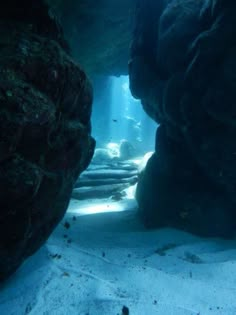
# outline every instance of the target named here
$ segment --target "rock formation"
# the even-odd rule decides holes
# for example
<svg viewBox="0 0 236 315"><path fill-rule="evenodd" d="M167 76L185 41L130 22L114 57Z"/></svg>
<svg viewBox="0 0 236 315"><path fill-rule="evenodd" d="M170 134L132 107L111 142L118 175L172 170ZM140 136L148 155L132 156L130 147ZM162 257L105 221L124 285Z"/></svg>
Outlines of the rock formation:
<svg viewBox="0 0 236 315"><path fill-rule="evenodd" d="M148 227L160 226L173 226L204 235L229 237L235 234L236 228L236 101L236 2L216 0L163 0L159 1L145 0L137 0L136 21L131 49L131 59L129 67L130 85L133 95L141 100L144 110L161 125L157 130L155 152L148 163L137 190L140 215Z"/></svg>
<svg viewBox="0 0 236 315"><path fill-rule="evenodd" d="M68 205L73 186L78 176L88 165L92 157L95 143L90 134L90 119L92 99L92 88L85 74L66 52L67 47L57 21L49 16L47 6L41 1L34 1L24 0L19 2L15 0L10 0L1 4L0 17L0 59L0 204L0 280L4 279L14 272L24 259L35 252L45 241L62 218Z"/></svg>
<svg viewBox="0 0 236 315"><path fill-rule="evenodd" d="M134 17L135 3L136 0L102 0L98 1L90 0L72 0L68 1L58 0L47 0L60 18L66 38L70 46L73 58L80 63L89 75L119 75L128 73L128 68L129 48L132 32L132 25Z"/></svg>

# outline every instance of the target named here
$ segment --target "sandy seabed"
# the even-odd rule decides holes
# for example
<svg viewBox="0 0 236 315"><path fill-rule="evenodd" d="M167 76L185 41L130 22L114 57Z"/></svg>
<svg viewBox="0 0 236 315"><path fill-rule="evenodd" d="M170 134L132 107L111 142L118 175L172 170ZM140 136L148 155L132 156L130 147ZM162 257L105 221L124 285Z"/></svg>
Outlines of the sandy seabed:
<svg viewBox="0 0 236 315"><path fill-rule="evenodd" d="M6 315L117 315L121 315L123 306L128 307L130 315L236 315L236 241L201 238L173 229L145 230L136 215L136 205L133 199L118 202L96 201L80 201L72 200L64 219L51 236L46 244L33 256L29 258L15 274L5 284L0 287L0 315ZM97 211L101 213L91 214Z"/></svg>

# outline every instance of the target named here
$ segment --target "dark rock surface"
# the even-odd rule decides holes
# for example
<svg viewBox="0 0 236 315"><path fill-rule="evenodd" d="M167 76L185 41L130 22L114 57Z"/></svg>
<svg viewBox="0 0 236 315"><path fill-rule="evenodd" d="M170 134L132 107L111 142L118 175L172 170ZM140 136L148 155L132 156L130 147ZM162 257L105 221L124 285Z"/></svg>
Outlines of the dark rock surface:
<svg viewBox="0 0 236 315"><path fill-rule="evenodd" d="M145 111L160 124L156 137L156 152L147 164L147 168L140 178L137 194L141 215L147 226L171 226L183 228L191 232L207 235L231 237L236 231L236 116L236 5L236 1L206 0L164 0L160 1L141 0L137 1L136 22L131 49L131 60L129 65L130 85L133 95L141 100Z"/></svg>
<svg viewBox="0 0 236 315"><path fill-rule="evenodd" d="M99 74L102 75L119 75L128 73L129 46L131 40L135 6L135 0L101 0L97 1L93 0L72 0L68 1L62 0L48 0L48 2L60 17L65 35L70 46L73 58L80 63L89 75Z"/></svg>
<svg viewBox="0 0 236 315"><path fill-rule="evenodd" d="M0 115L0 280L4 279L14 272L24 259L35 252L45 241L62 218L66 210L74 184L78 176L88 165L92 157L94 148L94 141L90 135L90 119L92 99L92 88L84 73L73 61L65 51L66 45L57 22L49 17L47 6L41 1L30 1L26 0L19 2L11 0L1 5L0 16Z"/></svg>

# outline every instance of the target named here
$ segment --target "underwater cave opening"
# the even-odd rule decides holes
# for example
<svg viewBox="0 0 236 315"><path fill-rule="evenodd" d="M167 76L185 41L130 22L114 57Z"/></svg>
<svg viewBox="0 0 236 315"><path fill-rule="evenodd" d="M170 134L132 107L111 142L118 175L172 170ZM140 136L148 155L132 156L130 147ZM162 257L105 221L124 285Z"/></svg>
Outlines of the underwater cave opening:
<svg viewBox="0 0 236 315"><path fill-rule="evenodd" d="M133 154L137 156L145 154L146 152L154 150L155 134L157 124L145 113L139 100L136 100L132 95L129 88L129 80L128 76L122 76L118 77L97 77L93 80L94 92L94 99L92 117L92 133L97 143L96 148L104 148L111 143L118 145L124 140L128 141L133 146L134 150Z"/></svg>
<svg viewBox="0 0 236 315"><path fill-rule="evenodd" d="M69 211L80 215L107 212L123 211L137 208L135 197L135 190L141 166L154 149L157 125L145 112L142 107L141 103L132 97L129 87L129 76L111 77L98 76L93 78L94 98L92 115L91 119L92 123L92 134L96 141L96 147L92 161L87 170L83 172L77 182L73 191Z"/></svg>

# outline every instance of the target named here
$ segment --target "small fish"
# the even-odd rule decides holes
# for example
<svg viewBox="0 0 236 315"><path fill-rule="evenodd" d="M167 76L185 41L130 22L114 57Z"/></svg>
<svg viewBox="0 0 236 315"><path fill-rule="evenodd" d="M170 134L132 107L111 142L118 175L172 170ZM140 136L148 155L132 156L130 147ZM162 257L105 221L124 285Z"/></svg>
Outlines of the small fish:
<svg viewBox="0 0 236 315"><path fill-rule="evenodd" d="M117 119L112 119L113 122L117 122Z"/></svg>
<svg viewBox="0 0 236 315"><path fill-rule="evenodd" d="M71 276L70 275L69 273L65 272L63 272L62 276L67 277Z"/></svg>

